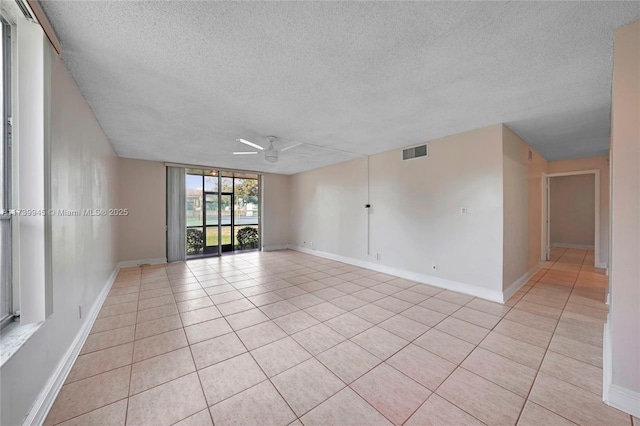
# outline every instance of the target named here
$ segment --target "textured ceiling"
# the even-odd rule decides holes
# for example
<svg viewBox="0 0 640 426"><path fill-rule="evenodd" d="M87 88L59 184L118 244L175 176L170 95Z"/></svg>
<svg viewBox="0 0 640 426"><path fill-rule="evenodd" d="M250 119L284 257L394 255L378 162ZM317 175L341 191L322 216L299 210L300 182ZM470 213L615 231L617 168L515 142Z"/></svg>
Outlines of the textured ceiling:
<svg viewBox="0 0 640 426"><path fill-rule="evenodd" d="M640 2L323 2L43 1L43 6L63 45L63 58L120 157L126 157L290 174L351 159L354 155L304 145L282 153L278 164L268 164L259 156L233 156L230 152L250 149L234 140L241 137L267 146L262 138L269 135L368 155L498 123L505 123L551 161L605 154L609 145L613 37L615 28L640 18Z"/></svg>

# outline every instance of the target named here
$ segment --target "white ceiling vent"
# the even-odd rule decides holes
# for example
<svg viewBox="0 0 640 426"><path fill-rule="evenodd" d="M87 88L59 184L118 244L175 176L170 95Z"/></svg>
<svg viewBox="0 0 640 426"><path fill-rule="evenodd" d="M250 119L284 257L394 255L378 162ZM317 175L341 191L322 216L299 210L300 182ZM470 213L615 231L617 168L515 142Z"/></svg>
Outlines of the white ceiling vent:
<svg viewBox="0 0 640 426"><path fill-rule="evenodd" d="M403 149L403 160L407 160L422 157L426 157L428 154L428 144L417 146L409 148Z"/></svg>
<svg viewBox="0 0 640 426"><path fill-rule="evenodd" d="M28 5L22 0L16 0L16 3L19 8L24 15L27 20L31 21L35 21L35 20Z"/></svg>

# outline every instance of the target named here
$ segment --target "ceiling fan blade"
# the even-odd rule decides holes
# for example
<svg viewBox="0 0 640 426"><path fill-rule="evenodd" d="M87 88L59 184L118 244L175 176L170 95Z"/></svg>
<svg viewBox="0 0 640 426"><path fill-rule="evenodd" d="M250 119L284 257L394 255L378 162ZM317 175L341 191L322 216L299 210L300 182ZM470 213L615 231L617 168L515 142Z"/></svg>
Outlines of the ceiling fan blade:
<svg viewBox="0 0 640 426"><path fill-rule="evenodd" d="M233 155L253 155L258 154L258 152L233 152Z"/></svg>
<svg viewBox="0 0 640 426"><path fill-rule="evenodd" d="M281 151L279 152L283 152L292 149L301 145L303 144L301 143L296 143L294 144L289 146L279 150Z"/></svg>
<svg viewBox="0 0 640 426"><path fill-rule="evenodd" d="M264 148L263 147L259 145L244 139L236 139L236 141L250 146L260 150L264 150Z"/></svg>

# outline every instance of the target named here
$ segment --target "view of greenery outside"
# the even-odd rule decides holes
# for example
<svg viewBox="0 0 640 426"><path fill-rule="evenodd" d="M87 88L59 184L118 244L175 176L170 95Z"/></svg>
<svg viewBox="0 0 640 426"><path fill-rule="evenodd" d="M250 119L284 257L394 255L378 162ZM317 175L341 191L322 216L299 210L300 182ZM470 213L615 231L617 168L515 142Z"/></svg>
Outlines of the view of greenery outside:
<svg viewBox="0 0 640 426"><path fill-rule="evenodd" d="M258 248L259 238L258 230L253 227L245 227L238 230L236 234L236 241L240 249L247 249Z"/></svg>
<svg viewBox="0 0 640 426"><path fill-rule="evenodd" d="M224 246L232 246L234 250L241 250L259 247L258 223L259 219L259 188L257 176L248 174L225 172L219 177L217 171L205 171L188 169L186 179L186 205L187 255L196 255L209 253L212 248L218 246L219 241Z"/></svg>
<svg viewBox="0 0 640 426"><path fill-rule="evenodd" d="M206 246L214 246L218 245L218 234L217 227L213 228L209 226L209 232L207 232L206 241ZM222 245L231 244L231 227L225 225L222 229ZM258 236L258 226L256 225L254 226L250 226L242 227L236 226L236 235L234 239L234 244L238 246L241 245L238 239L238 233L243 229L248 228L256 230L252 233ZM255 247L247 247L250 248L257 248L259 241L255 241Z"/></svg>
<svg viewBox="0 0 640 426"><path fill-rule="evenodd" d="M187 255L193 255L202 254L203 250L202 240L203 238L203 232L201 228L191 228L187 230L186 236L187 242Z"/></svg>
<svg viewBox="0 0 640 426"><path fill-rule="evenodd" d="M218 246L218 227L210 228L207 234L206 243L207 246ZM222 233L222 243L223 245L227 244L231 244L231 226L224 226L221 231Z"/></svg>
<svg viewBox="0 0 640 426"><path fill-rule="evenodd" d="M244 179L236 178L235 183L235 196L241 196L246 197L245 203L250 202L256 204L258 203L258 183L256 179Z"/></svg>

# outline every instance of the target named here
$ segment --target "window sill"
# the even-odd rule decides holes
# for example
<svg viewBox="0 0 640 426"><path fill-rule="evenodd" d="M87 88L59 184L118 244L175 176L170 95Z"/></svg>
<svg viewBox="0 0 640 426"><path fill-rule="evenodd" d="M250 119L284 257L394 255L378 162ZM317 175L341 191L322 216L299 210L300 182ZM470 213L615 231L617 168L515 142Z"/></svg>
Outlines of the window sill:
<svg viewBox="0 0 640 426"><path fill-rule="evenodd" d="M7 361L13 357L27 340L37 331L44 322L32 323L33 324L21 325L18 321L4 328L0 336L0 367L4 365Z"/></svg>

